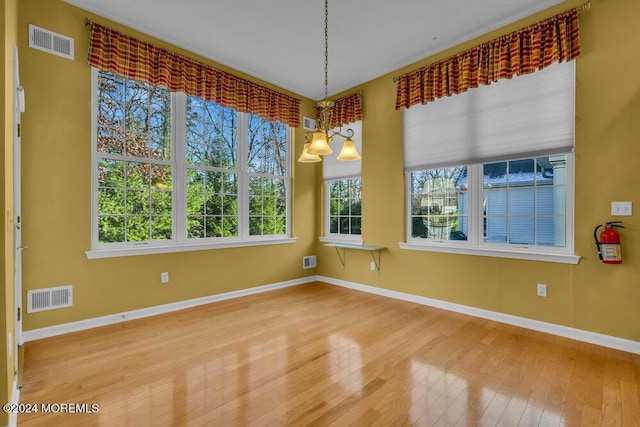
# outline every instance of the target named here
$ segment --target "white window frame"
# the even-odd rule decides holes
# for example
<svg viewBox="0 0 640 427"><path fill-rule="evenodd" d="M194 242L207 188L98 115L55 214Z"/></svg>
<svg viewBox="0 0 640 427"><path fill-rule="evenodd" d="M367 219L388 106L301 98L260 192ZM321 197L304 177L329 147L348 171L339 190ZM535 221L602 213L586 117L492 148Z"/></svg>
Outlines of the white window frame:
<svg viewBox="0 0 640 427"><path fill-rule="evenodd" d="M399 243L400 249L458 254L473 255L541 261L570 264L577 264L580 258L574 254L574 153L566 153L567 159L566 166L565 197L565 216L566 226L565 231L566 247L560 247L489 243L484 242L482 225L483 217L482 203L484 190L483 185L483 163L449 166L467 166L468 198L468 212L469 232L467 236L468 240L464 241L426 239L412 237L411 186L411 171L405 172L405 193L406 197L405 206L406 242ZM517 160L523 157L518 156L508 160Z"/></svg>
<svg viewBox="0 0 640 427"><path fill-rule="evenodd" d="M361 160L345 162L343 163L336 159L342 146L344 138L339 136L334 136L333 153L324 157L324 159L329 159L335 164L334 168L323 159L323 236L319 237L318 240L325 243L343 243L359 245L363 245L362 234L350 234L330 233L330 186L331 182L352 179L359 179L362 187ZM352 139L359 153L362 153L362 119L342 126L344 132L348 128L354 132ZM361 193L361 220L363 219L362 210L362 190ZM332 132L339 132L342 128L333 128ZM327 177L327 166L332 169ZM362 233L362 222L361 224L361 233Z"/></svg>
<svg viewBox="0 0 640 427"><path fill-rule="evenodd" d="M248 204L249 190L249 176L256 174L248 172L246 138L248 113L238 113L238 213L238 237L205 238L199 239L186 237L186 172L185 155L186 133L186 111L187 95L180 92L171 92L171 130L172 134L171 163L173 184L172 195L172 240L130 242L104 243L98 242L98 187L97 164L100 158L97 151L98 78L100 71L92 67L92 100L91 185L91 249L84 253L90 259L140 255L251 246L294 243L297 239L291 236L291 206L292 202L291 191L292 184L291 162L292 132L290 126L287 126L287 176L274 176L285 181L287 206L286 219L286 232L282 235L267 235L249 236L249 208ZM120 156L122 160L136 159Z"/></svg>
<svg viewBox="0 0 640 427"><path fill-rule="evenodd" d="M362 234L353 234L331 233L330 223L331 219L330 206L330 187L332 182L355 179L359 179L362 187L362 180L361 176L351 176L353 177L337 178L323 181L324 187L324 225L325 235L319 238L320 242L333 243L347 243L361 245L363 244ZM361 212L360 216L362 221L362 198L360 199L361 207Z"/></svg>

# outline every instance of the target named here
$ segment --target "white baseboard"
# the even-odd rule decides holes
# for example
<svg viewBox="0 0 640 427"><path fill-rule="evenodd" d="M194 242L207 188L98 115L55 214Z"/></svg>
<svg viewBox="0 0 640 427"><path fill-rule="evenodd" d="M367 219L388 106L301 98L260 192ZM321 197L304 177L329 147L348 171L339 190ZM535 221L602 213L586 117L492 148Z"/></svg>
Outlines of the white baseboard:
<svg viewBox="0 0 640 427"><path fill-rule="evenodd" d="M235 291L172 303L136 310L73 322L47 327L32 330L23 332L23 340L27 342L64 334L123 322L135 319L143 318L221 301L270 291L299 285L315 281L317 276L311 276L293 280Z"/></svg>
<svg viewBox="0 0 640 427"><path fill-rule="evenodd" d="M524 328L572 339L632 353L640 354L640 342L554 324L487 310L405 293L336 279L317 275L317 280L323 282L368 293L442 309Z"/></svg>
<svg viewBox="0 0 640 427"><path fill-rule="evenodd" d="M74 322L23 332L23 337L26 342L58 335L170 312L216 302L317 281L382 296L446 310L546 333L637 354L640 354L640 342L530 319L449 302L341 280L323 276L309 276L304 278L215 295L122 313Z"/></svg>

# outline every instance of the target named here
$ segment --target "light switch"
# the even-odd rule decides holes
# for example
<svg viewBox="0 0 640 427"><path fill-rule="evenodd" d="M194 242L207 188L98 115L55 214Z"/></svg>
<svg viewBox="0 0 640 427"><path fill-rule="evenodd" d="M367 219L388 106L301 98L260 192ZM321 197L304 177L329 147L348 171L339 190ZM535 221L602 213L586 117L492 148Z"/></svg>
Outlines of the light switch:
<svg viewBox="0 0 640 427"><path fill-rule="evenodd" d="M611 202L611 216L632 216L632 201L625 201L621 202Z"/></svg>

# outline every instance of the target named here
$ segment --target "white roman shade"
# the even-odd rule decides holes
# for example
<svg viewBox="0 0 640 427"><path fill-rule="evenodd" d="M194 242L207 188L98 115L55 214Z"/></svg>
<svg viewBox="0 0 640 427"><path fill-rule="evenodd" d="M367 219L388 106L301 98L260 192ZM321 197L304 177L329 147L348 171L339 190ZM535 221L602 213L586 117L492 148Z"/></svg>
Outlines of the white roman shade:
<svg viewBox="0 0 640 427"><path fill-rule="evenodd" d="M336 135L331 145L333 152L332 154L323 156L323 180L333 180L357 177L361 176L361 160L351 161L340 161L336 159L340 152L344 138ZM362 123L360 120L355 122L346 124L342 128L343 133L349 128L353 130L354 134L352 138L356 147L358 152L362 155ZM334 129L331 131L336 131L339 129Z"/></svg>
<svg viewBox="0 0 640 427"><path fill-rule="evenodd" d="M404 170L409 171L500 160L511 158L571 152L574 145L575 89L575 61L554 64L531 74L498 81L488 86L480 86L460 94L439 99L424 105L416 105L404 111Z"/></svg>

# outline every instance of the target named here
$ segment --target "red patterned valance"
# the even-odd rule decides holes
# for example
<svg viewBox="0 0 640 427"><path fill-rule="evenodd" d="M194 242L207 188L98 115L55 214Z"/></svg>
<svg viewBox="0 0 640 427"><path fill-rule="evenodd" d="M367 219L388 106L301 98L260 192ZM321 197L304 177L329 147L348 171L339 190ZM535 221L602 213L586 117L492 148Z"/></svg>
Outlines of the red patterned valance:
<svg viewBox="0 0 640 427"><path fill-rule="evenodd" d="M557 62L568 61L579 57L580 53L577 9L573 9L509 34L482 44L456 55L398 77L397 82L396 109L408 108L416 104L425 104L439 98L463 92L480 84L489 85L497 80L519 75L528 74Z"/></svg>
<svg viewBox="0 0 640 427"><path fill-rule="evenodd" d="M97 24L92 24L88 61L91 66L128 78L146 82L153 85L162 85L173 91L181 91L190 96L197 96L237 110L241 112L255 114L267 119L280 121L294 127L300 127L300 100L230 74L179 54L158 47Z"/></svg>
<svg viewBox="0 0 640 427"><path fill-rule="evenodd" d="M348 95L333 101L335 106L332 109L332 114L329 128L333 128L340 127L348 123L351 123L362 119L362 105L360 93L353 93L355 94ZM319 119L320 108L316 106L316 119Z"/></svg>

